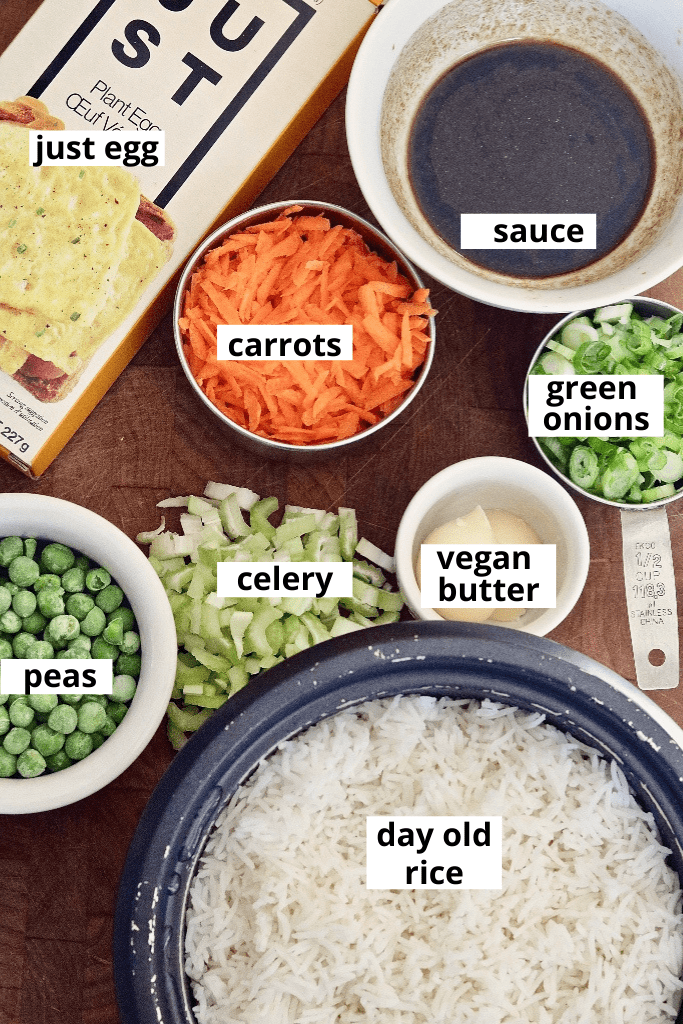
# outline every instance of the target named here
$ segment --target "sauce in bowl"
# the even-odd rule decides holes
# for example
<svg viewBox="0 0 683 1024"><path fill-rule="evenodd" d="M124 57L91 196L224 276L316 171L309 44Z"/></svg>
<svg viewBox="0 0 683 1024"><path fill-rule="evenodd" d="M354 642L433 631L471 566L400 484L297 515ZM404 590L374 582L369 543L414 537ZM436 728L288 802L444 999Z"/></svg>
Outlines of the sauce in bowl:
<svg viewBox="0 0 683 1024"><path fill-rule="evenodd" d="M445 73L424 98L411 127L408 158L411 187L424 216L444 241L473 263L493 271L517 277L544 278L580 269L610 253L633 229L648 202L655 170L654 147L646 116L627 86L602 63L572 47L533 40L499 44L466 58ZM462 250L460 242L460 213L513 214L597 214L597 249L538 249Z"/></svg>

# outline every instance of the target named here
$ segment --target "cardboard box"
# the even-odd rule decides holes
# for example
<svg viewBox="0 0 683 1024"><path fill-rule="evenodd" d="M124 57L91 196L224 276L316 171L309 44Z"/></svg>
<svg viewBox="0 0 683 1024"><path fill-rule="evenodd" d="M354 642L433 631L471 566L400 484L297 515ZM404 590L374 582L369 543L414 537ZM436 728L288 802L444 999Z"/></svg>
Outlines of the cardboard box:
<svg viewBox="0 0 683 1024"><path fill-rule="evenodd" d="M358 44L377 10L378 0L139 0L133 7L124 0L101 0L95 5L46 0L0 59L1 103L25 96L40 100L70 130L115 132L164 130L166 165L119 171L136 177L140 195L158 206L176 230L156 264L143 293L125 319L109 333L104 313L116 307L111 282L104 301L84 302L89 312L59 315L37 310L48 321L37 320L28 300L16 302L17 288L32 289L31 267L13 287L0 276L0 331L9 339L0 348L0 454L30 476L40 476L91 411L169 308L178 272L204 234L248 207L347 81ZM0 263L20 278L17 268L33 255L22 242L6 188L0 209ZM56 329L63 332L62 352L73 342L69 365L83 367L66 378L73 390L36 383L36 368L48 375L50 343ZM126 245L119 237L119 269L137 252L131 234ZM49 211L43 202L34 213L47 222ZM92 323L104 338L90 356L98 331L87 332ZM80 360L76 334L89 358ZM67 374L65 355L56 370ZM75 166L67 171L84 177ZM34 351L32 362L20 363Z"/></svg>

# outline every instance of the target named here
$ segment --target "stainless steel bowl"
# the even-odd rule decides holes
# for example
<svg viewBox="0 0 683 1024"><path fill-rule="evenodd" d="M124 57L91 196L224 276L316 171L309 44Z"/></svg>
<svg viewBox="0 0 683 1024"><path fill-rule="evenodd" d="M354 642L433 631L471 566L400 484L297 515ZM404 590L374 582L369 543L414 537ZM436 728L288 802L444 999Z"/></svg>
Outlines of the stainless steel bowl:
<svg viewBox="0 0 683 1024"><path fill-rule="evenodd" d="M550 469L569 487L577 493L606 505L630 511L649 510L672 503L683 496L683 490L677 491L674 495L655 501L642 504L637 504L610 500L586 490L577 485L549 459L536 437L532 437L536 449ZM527 383L530 371L539 359L550 340L557 336L566 325L576 318L582 316L592 316L594 309L585 309L568 314L547 333L535 352L531 360L525 383L524 407L526 416L528 406ZM647 297L627 298L620 299L620 302L632 302L635 311L643 316L660 316L664 319L682 311L677 308L662 301Z"/></svg>
<svg viewBox="0 0 683 1024"><path fill-rule="evenodd" d="M424 383L432 364L435 338L434 321L430 320L430 339L425 360L418 372L414 384L401 403L393 412L375 424L349 438L317 445L296 445L261 437L235 423L215 406L198 385L191 372L184 354L179 322L182 312L182 301L191 275L198 268L207 252L217 247L230 235L253 225L271 220L294 205L300 206L302 215L313 215L322 213L334 223L357 230L370 249L386 259L396 262L400 271L417 290L424 287L420 277L398 248L376 228L356 214L333 204L303 200L291 200L262 206L234 218L211 233L201 244L189 259L178 284L174 307L174 335L179 359L189 383L199 398L215 417L232 432L238 442L253 452L269 459L304 462L321 461L347 452L352 449L354 453L374 440L376 434L398 419L414 399Z"/></svg>

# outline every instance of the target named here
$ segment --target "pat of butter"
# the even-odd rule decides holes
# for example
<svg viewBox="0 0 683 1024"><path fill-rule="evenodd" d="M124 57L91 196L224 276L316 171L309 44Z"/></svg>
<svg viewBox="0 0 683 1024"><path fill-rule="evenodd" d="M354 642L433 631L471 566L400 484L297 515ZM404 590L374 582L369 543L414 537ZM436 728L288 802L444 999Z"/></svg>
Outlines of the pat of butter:
<svg viewBox="0 0 683 1024"><path fill-rule="evenodd" d="M539 544L541 539L525 520L507 511L498 509L484 510L481 506L477 506L466 515L442 524L430 533L423 543L428 544ZM482 607L468 608L434 608L436 612L445 619L474 622L491 621L512 621L522 616L526 609L510 608L491 609ZM421 586L421 556L417 557L416 572L417 583Z"/></svg>

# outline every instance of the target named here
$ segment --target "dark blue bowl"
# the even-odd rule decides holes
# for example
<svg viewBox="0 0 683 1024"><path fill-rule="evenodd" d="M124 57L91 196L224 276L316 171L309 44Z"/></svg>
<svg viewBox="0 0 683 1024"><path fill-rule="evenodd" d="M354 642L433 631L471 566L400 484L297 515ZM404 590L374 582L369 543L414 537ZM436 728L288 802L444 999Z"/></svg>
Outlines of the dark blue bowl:
<svg viewBox="0 0 683 1024"><path fill-rule="evenodd" d="M671 849L671 864L683 880L683 808L680 797L683 774L683 731L652 701L624 679L589 658L547 640L506 628L450 622L406 622L360 631L322 644L277 666L234 697L204 725L177 756L150 798L131 845L120 884L114 927L114 962L116 987L122 1024L195 1024L190 987L184 971L184 921L189 884L216 815L259 761L283 740L343 708L370 699L405 694L482 698L546 713L548 721L617 760L641 805L655 816L664 843Z"/></svg>

